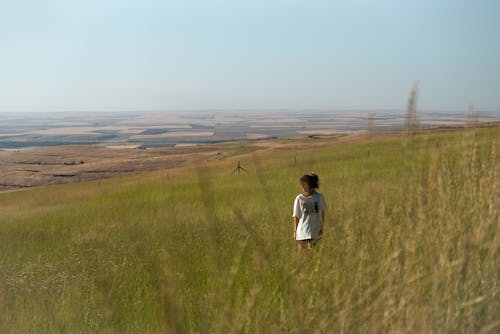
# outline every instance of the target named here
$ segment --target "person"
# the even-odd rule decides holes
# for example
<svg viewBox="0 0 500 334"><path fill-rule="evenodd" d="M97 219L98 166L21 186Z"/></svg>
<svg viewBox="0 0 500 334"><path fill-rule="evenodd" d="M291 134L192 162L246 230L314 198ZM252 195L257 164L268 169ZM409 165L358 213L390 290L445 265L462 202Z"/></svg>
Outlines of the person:
<svg viewBox="0 0 500 334"><path fill-rule="evenodd" d="M323 195L316 191L319 187L319 178L314 172L300 177L300 183L301 193L297 195L294 201L293 214L293 236L297 243L298 251L300 254L303 250L313 248L317 244L323 233L323 229L325 221L325 216L326 204Z"/></svg>

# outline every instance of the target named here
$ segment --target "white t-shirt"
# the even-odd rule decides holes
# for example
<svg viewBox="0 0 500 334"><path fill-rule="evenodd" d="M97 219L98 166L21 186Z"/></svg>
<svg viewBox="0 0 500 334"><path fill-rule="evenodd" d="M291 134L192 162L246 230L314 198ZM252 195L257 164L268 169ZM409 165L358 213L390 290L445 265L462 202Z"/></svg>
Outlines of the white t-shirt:
<svg viewBox="0 0 500 334"><path fill-rule="evenodd" d="M296 235L296 240L314 239L318 239L321 225L321 215L324 210L326 210L326 204L323 195L315 191L311 196L305 196L301 193L295 198L293 212L293 217L299 218L299 222L297 226Z"/></svg>

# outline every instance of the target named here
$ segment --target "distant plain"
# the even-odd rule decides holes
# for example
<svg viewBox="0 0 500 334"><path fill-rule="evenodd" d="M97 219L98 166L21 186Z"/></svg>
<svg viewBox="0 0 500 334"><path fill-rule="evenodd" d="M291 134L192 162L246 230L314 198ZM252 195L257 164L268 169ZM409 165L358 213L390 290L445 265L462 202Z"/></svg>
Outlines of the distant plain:
<svg viewBox="0 0 500 334"><path fill-rule="evenodd" d="M376 131L401 129L404 121L404 111L390 110L358 111L300 110L291 111L279 110L245 111L201 111L105 113L0 113L0 150L16 149L74 144L82 144L112 146L163 147L181 144L201 144L254 139L268 139L307 134L327 134L365 130L369 128ZM426 127L464 123L466 119L466 112L420 112L421 127ZM496 112L481 112L476 113L478 121L491 121L500 120L500 114Z"/></svg>
<svg viewBox="0 0 500 334"><path fill-rule="evenodd" d="M305 148L335 142L339 143L356 142L398 136L404 124L404 111L299 111L271 110L267 111L211 111L128 113L38 113L29 114L9 113L0 114L0 191L21 189L36 186L85 181L139 173L147 171L176 168L248 153L259 150L273 150ZM420 127L428 132L441 132L462 126L470 120L465 112L422 112L419 117ZM492 112L479 112L474 115L476 121L482 124L498 123L499 114Z"/></svg>

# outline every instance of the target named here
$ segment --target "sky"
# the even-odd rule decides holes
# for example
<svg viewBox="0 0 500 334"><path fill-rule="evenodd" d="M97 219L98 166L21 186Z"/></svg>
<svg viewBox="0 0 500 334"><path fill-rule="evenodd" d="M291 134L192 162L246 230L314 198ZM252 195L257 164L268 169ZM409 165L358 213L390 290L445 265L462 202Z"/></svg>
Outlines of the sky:
<svg viewBox="0 0 500 334"><path fill-rule="evenodd" d="M412 86L417 80L419 87L418 108L422 110L466 111L472 103L476 110L500 111L500 1L490 0L254 0L0 0L0 112L43 111L148 111L206 109L319 109L344 110L404 109Z"/></svg>

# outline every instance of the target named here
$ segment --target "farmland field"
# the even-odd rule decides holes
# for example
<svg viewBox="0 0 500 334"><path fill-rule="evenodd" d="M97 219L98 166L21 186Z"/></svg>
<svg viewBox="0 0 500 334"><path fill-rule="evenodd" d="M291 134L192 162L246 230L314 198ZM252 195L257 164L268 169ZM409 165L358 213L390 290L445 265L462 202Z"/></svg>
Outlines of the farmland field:
<svg viewBox="0 0 500 334"><path fill-rule="evenodd" d="M499 127L435 134L407 135L377 140L311 147L299 141L295 150L251 150L219 160L201 161L193 166L96 181L50 186L0 194L0 333L53 332L130 333L184 332L358 333L363 332L392 333L442 333L498 332L500 327L499 268ZM329 204L325 234L318 248L299 257L292 239L291 207L298 190L298 178L311 170L320 176L320 189ZM238 160L250 172L230 175Z"/></svg>
<svg viewBox="0 0 500 334"><path fill-rule="evenodd" d="M301 134L325 134L360 131L369 128L376 131L401 129L406 114L402 110L361 110L357 111L329 110L223 110L213 111L196 111L142 112L116 112L112 113L98 112L85 112L76 114L58 113L26 113L21 115L14 113L0 113L0 152L35 147L47 147L72 144L77 145L127 146L160 147L170 147L180 144L210 144L251 139L266 139L279 138ZM427 111L420 114L421 126L426 128L444 125L462 125L467 119L466 112L437 112ZM499 122L498 112L490 111L480 111L474 114L478 122Z"/></svg>

